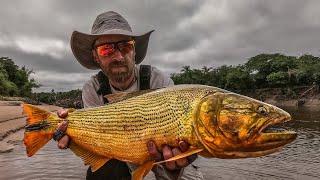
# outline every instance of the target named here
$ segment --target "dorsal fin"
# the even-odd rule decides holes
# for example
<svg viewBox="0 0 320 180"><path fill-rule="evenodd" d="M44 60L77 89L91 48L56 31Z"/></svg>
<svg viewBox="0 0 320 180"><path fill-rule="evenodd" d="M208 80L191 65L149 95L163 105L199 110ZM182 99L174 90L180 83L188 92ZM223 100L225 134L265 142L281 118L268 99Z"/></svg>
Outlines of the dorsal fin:
<svg viewBox="0 0 320 180"><path fill-rule="evenodd" d="M127 97L129 93L127 92L118 92L120 93L113 94L109 94L104 96L104 98L106 98L110 104L111 103L117 102L127 99L126 97Z"/></svg>
<svg viewBox="0 0 320 180"><path fill-rule="evenodd" d="M132 92L120 92L118 93L105 95L105 96L103 97L107 99L109 103L113 103L129 99L130 98L139 96L159 89L161 88L157 88L155 89L143 90Z"/></svg>

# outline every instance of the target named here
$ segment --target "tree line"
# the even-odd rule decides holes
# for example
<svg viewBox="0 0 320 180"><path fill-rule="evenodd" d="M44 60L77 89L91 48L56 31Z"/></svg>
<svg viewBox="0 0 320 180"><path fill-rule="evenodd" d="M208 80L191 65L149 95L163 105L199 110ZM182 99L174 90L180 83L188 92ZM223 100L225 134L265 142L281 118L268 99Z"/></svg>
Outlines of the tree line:
<svg viewBox="0 0 320 180"><path fill-rule="evenodd" d="M306 54L298 57L294 56L288 56L278 53L273 54L260 54L252 57L244 64L233 66L224 65L216 68L204 66L202 69L191 69L190 66L184 66L180 73L171 74L171 77L176 84L203 84L218 87L229 90L249 90L267 88L290 88L298 86L310 86L316 84L320 85L320 57Z"/></svg>

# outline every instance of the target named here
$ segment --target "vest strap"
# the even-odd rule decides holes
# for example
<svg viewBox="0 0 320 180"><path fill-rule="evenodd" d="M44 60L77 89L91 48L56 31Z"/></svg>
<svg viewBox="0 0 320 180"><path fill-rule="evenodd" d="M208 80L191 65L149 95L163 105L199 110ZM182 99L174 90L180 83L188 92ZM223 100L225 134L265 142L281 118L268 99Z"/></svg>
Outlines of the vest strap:
<svg viewBox="0 0 320 180"><path fill-rule="evenodd" d="M139 84L140 90L145 90L150 89L150 85L151 71L151 65L140 65L140 73L139 71L140 79L140 86Z"/></svg>
<svg viewBox="0 0 320 180"><path fill-rule="evenodd" d="M151 65L140 65L139 76L140 77L139 82L140 82L139 84L140 90L145 90L150 89L151 68ZM98 90L97 91L98 94L103 96L104 104L108 103L108 102L107 98L104 98L105 95L112 94L112 93L108 78L107 77L102 71L99 71L98 75L98 81L100 86Z"/></svg>
<svg viewBox="0 0 320 180"><path fill-rule="evenodd" d="M104 96L112 93L108 78L106 76L101 70L98 74L98 81L100 85L99 89L97 91L98 94ZM103 96L104 104L108 103L108 102L107 98L104 98Z"/></svg>

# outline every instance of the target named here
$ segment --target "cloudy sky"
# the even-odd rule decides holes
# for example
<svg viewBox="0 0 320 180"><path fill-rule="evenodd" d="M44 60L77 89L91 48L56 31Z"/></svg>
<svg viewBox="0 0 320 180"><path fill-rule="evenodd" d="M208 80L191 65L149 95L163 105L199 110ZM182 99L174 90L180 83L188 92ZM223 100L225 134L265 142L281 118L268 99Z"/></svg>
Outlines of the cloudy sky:
<svg viewBox="0 0 320 180"><path fill-rule="evenodd" d="M231 65L243 64L251 57L261 53L280 53L297 56L307 53L320 56L320 0L280 0L276 1L270 0L119 0L115 1L101 0L90 1L82 0L0 0L0 57L11 57L19 67L24 65L35 72L32 77L43 86L36 91L65 91L82 88L83 83L97 71L88 70L81 66L74 57L71 51L69 42L71 34L74 30L89 33L93 22L98 14L111 10L118 12L126 18L135 32L145 32L152 29L156 30L151 36L148 53L143 64L151 64L168 73L179 73L183 66L189 65L193 68L200 68L204 66L217 67L224 64Z"/></svg>

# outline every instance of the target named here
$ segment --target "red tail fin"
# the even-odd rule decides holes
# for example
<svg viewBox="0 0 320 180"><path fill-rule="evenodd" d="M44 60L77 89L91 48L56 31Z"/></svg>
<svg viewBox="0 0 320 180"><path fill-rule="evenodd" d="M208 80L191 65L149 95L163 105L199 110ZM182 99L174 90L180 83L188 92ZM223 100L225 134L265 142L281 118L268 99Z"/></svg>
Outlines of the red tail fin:
<svg viewBox="0 0 320 180"><path fill-rule="evenodd" d="M32 105L27 104L23 104L21 105L28 118L26 120L26 124L24 136L24 144L25 144L28 157L32 156L50 140L52 139L55 128L58 122L58 119L56 115L48 111Z"/></svg>

